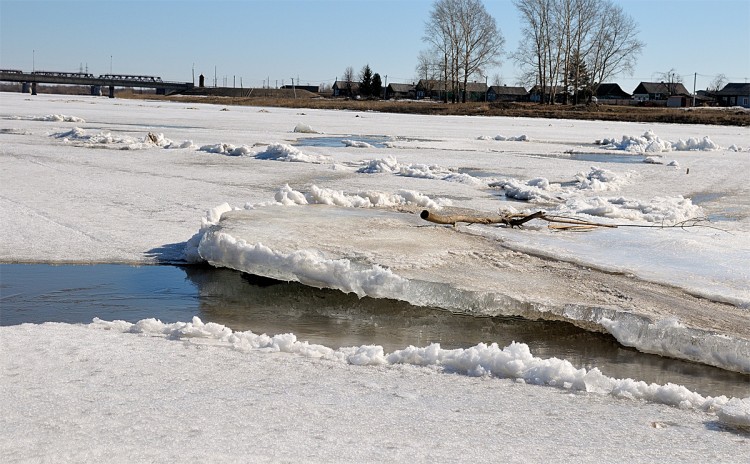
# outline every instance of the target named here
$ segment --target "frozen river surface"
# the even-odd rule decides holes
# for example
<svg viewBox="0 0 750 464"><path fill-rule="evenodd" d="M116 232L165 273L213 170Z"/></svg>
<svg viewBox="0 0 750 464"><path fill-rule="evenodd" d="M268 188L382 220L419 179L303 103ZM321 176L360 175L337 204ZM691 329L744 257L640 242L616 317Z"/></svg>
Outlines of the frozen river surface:
<svg viewBox="0 0 750 464"><path fill-rule="evenodd" d="M0 261L7 263L72 263L183 264L198 262L355 294L405 302L402 311L442 308L474 318L519 316L566 321L592 332L609 333L624 346L750 373L749 336L750 187L744 174L750 166L750 139L746 128L509 118L443 117L207 105L38 95L0 94L0 235ZM3 427L0 455L11 461L57 458L61 461L96 460L118 443L117 461L161 460L179 450L181 456L229 462L236 452L272 460L446 460L458 456L515 462L553 458L562 450L580 462L670 459L691 462L737 462L747 444L746 426L750 424L750 393L735 388L725 396L651 379L626 378L551 356L537 345L483 337L453 345L404 340L404 346L363 343L350 347L291 334L296 326L279 321L265 327L197 309L195 319L157 321L159 307L138 321L113 322L105 308L91 323L1 326ZM523 230L481 225L447 227L418 222L419 210L482 215L540 210L624 227L580 233L549 230L545 224L529 224ZM706 216L714 221L699 228L633 228L677 224ZM199 435L207 447L195 450L184 440ZM312 137L339 139L339 144L298 142ZM302 312L316 312L316 296L304 300ZM276 295L279 313L295 302ZM230 413L224 403L241 422L214 419ZM476 429L477 413L492 430ZM14 309L4 294L0 309ZM351 423L364 428L349 437ZM437 323L458 325L459 317Z"/></svg>

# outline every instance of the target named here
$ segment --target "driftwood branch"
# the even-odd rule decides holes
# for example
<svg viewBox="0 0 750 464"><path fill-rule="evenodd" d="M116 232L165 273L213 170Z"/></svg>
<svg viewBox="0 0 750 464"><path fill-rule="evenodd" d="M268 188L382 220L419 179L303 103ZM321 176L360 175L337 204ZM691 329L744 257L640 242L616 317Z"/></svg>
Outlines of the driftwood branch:
<svg viewBox="0 0 750 464"><path fill-rule="evenodd" d="M544 219L544 211L539 211L529 215L513 214L503 215L495 218L483 217L476 217L460 215L440 215L432 213L427 210L423 210L419 216L423 219L438 224L455 225L456 223L481 224L503 224L512 227L520 226L526 222L537 218Z"/></svg>
<svg viewBox="0 0 750 464"><path fill-rule="evenodd" d="M437 224L454 225L458 223L477 224L500 224L515 227L521 227L524 223L536 219L548 222L548 227L557 230L580 231L591 230L600 227L607 228L630 227L653 228L679 228L683 229L695 227L703 227L728 232L710 225L710 221L703 217L689 219L672 225L636 224L608 224L586 221L571 217L546 215L545 211L538 211L528 215L520 214L508 214L495 217L481 217L461 215L440 215L423 210L420 215L421 219Z"/></svg>

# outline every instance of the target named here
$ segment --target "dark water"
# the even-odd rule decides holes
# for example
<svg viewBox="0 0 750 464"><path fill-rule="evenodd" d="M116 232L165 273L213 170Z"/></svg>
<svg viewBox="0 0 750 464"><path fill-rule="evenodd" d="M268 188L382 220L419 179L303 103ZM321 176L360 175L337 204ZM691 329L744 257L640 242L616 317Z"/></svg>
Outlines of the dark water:
<svg viewBox="0 0 750 464"><path fill-rule="evenodd" d="M387 353L410 345L423 346L437 341L445 349L470 347L482 342L505 346L514 341L527 343L535 356L565 358L578 367L597 367L607 375L619 378L630 378L663 384L670 382L683 385L704 395L747 397L750 393L750 376L734 373L711 367L642 353L621 346L610 336L588 332L563 322L535 321L506 317L473 317L431 308L415 307L399 301L356 297L336 291L316 289L298 284L280 282L225 269L217 269L206 266L146 266L102 265L86 266L64 265L0 265L0 325L47 322L88 323L95 317L107 320L121 319L131 322L153 317L165 322L190 321L194 315L206 322L220 323L238 331L273 334L292 332L300 339L334 348L370 344L382 345Z"/></svg>

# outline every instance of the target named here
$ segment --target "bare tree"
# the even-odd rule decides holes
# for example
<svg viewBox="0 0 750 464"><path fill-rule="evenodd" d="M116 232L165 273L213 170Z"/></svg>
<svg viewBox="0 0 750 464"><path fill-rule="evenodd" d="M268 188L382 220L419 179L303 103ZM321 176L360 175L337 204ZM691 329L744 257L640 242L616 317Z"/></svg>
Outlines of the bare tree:
<svg viewBox="0 0 750 464"><path fill-rule="evenodd" d="M519 49L515 56L529 84L538 84L540 93L540 102L546 102L548 93L551 89L550 74L549 70L553 68L549 58L554 55L553 49L552 24L554 20L550 17L554 12L552 6L554 0L515 0L514 3L521 15L521 19L524 25L522 29L523 38L520 43ZM531 76L535 77L531 80Z"/></svg>
<svg viewBox="0 0 750 464"><path fill-rule="evenodd" d="M709 85L706 90L710 92L717 92L721 90L726 84L727 80L726 76L722 73L716 75Z"/></svg>
<svg viewBox="0 0 750 464"><path fill-rule="evenodd" d="M422 50L418 56L415 70L417 75L417 80L436 80L440 78L441 71L440 58L430 51Z"/></svg>
<svg viewBox="0 0 750 464"><path fill-rule="evenodd" d="M461 34L459 44L462 55L461 60L461 66L463 70L463 94L462 101L466 103L467 86L469 77L473 75L481 75L486 67L499 64L499 59L504 43L504 39L501 32L498 28L495 20L486 10L481 0L457 0L459 4L459 22Z"/></svg>
<svg viewBox="0 0 750 464"><path fill-rule="evenodd" d="M670 96L676 94L676 88L677 84L681 84L683 81L682 76L678 74L674 68L671 68L670 70L656 74L656 79L667 86L667 89Z"/></svg>
<svg viewBox="0 0 750 464"><path fill-rule="evenodd" d="M571 82L578 88L580 79L575 68L581 69L581 63L585 63L595 87L590 90L595 93L598 84L622 72L632 71L637 56L645 45L637 39L637 30L635 21L609 0L514 0L521 17L523 38L514 58L520 66L526 83L539 85L541 103L554 103L558 86L562 85L567 98Z"/></svg>
<svg viewBox="0 0 750 464"><path fill-rule="evenodd" d="M575 89L580 87L579 83L581 79L579 72L581 63L585 63L587 57L591 49L590 40L597 11L597 0L562 0L560 9L563 22L564 51L563 72L565 95L565 100L567 104L571 87ZM578 104L577 97L577 92L573 92L574 98L574 103Z"/></svg>
<svg viewBox="0 0 750 464"><path fill-rule="evenodd" d="M468 81L471 76L482 74L485 68L498 63L504 42L504 39L493 18L486 10L481 0L437 0L433 6L430 17L425 26L425 34L423 39L434 47L434 51L442 56L442 70L446 91L449 85L452 90L452 101L456 101L459 91L463 88L463 101L466 101L466 89Z"/></svg>
<svg viewBox="0 0 750 464"><path fill-rule="evenodd" d="M355 77L354 70L352 66L348 66L344 71L343 80L346 90L347 96L352 97L352 93L353 84Z"/></svg>
<svg viewBox="0 0 750 464"><path fill-rule="evenodd" d="M636 21L624 12L621 7L608 0L602 0L600 10L601 17L593 30L591 55L587 61L593 81L599 85L614 76L623 73L632 75L633 69L637 61L637 57L646 45L637 38L638 31Z"/></svg>

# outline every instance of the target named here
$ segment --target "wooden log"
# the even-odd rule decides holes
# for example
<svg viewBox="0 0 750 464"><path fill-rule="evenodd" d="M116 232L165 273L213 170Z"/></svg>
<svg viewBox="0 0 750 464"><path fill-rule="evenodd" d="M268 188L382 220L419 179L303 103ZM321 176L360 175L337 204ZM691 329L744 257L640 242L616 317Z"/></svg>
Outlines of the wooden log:
<svg viewBox="0 0 750 464"><path fill-rule="evenodd" d="M457 223L480 224L504 224L513 227L520 226L526 222L538 218L543 218L545 213L542 211L538 211L529 215L511 214L512 215L499 216L495 218L483 217L476 217L461 215L440 215L431 213L427 210L423 210L419 216L424 220L438 224L453 225Z"/></svg>

